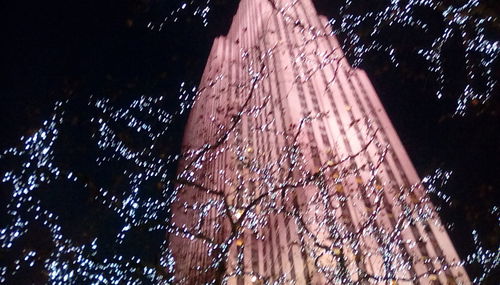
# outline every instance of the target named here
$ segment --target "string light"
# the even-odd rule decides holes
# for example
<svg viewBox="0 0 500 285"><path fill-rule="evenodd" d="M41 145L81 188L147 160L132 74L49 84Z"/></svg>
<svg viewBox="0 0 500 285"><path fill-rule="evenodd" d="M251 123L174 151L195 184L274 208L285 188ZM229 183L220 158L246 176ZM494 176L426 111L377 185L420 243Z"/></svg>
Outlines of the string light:
<svg viewBox="0 0 500 285"><path fill-rule="evenodd" d="M453 2L448 4L444 1L422 0L414 0L408 1L392 0L386 5L380 5L375 9L360 13L355 9L350 8L359 2L355 0L346 0L339 10L340 18L329 20L334 28L334 34L341 34L347 36L343 49L354 57L353 66L360 66L370 51L379 51L387 53L390 59L396 67L400 64L402 55L398 54L395 44L381 35L387 27L398 26L408 30L417 29L424 34L431 34L432 26L416 16L419 9L427 9L439 13L444 27L439 35L435 36L430 46L420 48L417 52L428 64L428 71L435 75L435 79L438 86L436 93L438 98L442 98L445 87L446 81L450 74L444 72L444 59L449 56L443 48L455 38L459 36L464 52L464 64L466 72L465 84L461 94L457 94L457 104L455 114L464 115L470 102L486 102L493 94L497 81L494 76L493 65L500 55L500 41L488 38L486 30L486 25L492 25L498 20L494 17L480 13L480 0L471 0L463 1L458 4ZM358 32L362 27L368 25L371 29L369 35L361 37ZM479 78L485 81L484 86L478 86L473 83Z"/></svg>

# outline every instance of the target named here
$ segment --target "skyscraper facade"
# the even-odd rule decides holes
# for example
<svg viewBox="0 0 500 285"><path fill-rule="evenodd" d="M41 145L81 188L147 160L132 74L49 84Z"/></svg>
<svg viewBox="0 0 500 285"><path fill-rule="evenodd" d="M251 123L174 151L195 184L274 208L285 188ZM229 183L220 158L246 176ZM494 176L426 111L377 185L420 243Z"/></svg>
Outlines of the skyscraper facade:
<svg viewBox="0 0 500 285"><path fill-rule="evenodd" d="M420 182L419 178L366 73L349 65L325 18L318 15L310 0L241 0L228 35L215 39L198 91L198 95L187 124L177 182L176 194L171 208L172 225L169 231L169 240L174 262L176 284L226 283L239 284L470 284L469 279L449 238Z"/></svg>

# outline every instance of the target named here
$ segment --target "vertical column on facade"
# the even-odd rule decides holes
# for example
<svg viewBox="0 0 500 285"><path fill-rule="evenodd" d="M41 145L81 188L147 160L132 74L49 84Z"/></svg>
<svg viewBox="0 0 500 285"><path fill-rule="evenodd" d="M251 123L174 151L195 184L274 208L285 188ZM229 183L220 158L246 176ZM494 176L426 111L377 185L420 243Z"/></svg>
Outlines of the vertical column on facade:
<svg viewBox="0 0 500 285"><path fill-rule="evenodd" d="M196 267L205 265L208 261L206 245L199 240L196 240L189 243L190 250L186 253L194 253L199 257L194 260L190 258L190 262L186 262L187 268L186 276L192 280L200 280L198 281L206 280L207 276L198 270L196 270ZM203 202L207 199L206 195L200 195L199 200L194 197L196 193L197 189L193 187L188 187L184 186L182 190L183 201L187 201L188 203ZM211 125L209 123L201 125L198 131L207 139L210 135L210 129ZM196 226L196 219L188 218L190 222L186 222L189 226L187 228L194 232L194 226ZM196 211L190 210L187 215L191 215L195 217L200 214ZM195 172L198 172L208 174L207 172L211 165L207 165L207 168ZM203 107L213 108L214 102L208 102L208 106ZM208 235L207 229L203 227L202 232ZM187 240L183 240L184 244ZM198 177L204 177L203 175Z"/></svg>
<svg viewBox="0 0 500 285"><path fill-rule="evenodd" d="M294 38L294 34L288 30L289 26L286 20L278 23L283 24L281 30L283 30L285 43L291 60L286 61L291 69L287 73L293 73L293 78L291 81L293 87L291 95L298 95L299 104L289 104L290 107L294 112L302 115L301 119L309 115L309 109L306 98L303 98L305 91L303 88L303 82L297 71L302 69L294 60L298 54L294 50L299 47L297 40ZM320 166L321 162L319 161L317 141L314 135L313 129L313 125L310 121L305 124L306 133L304 136L309 143L313 144L310 150L310 154L306 155L308 158L312 158L311 171L313 171ZM304 189L304 193L300 193L307 196L306 201L307 201L314 196L316 192L315 187L309 186ZM322 282L320 276L318 276L316 270L309 272L309 274L313 274L314 278L313 282ZM307 215L307 209L311 206L309 205L302 206L303 216L307 219L312 216ZM308 261L310 269L315 267L313 260ZM316 231L316 229L311 227L310 230ZM297 93L293 94L296 89Z"/></svg>
<svg viewBox="0 0 500 285"><path fill-rule="evenodd" d="M296 82L298 81L293 82L292 80L292 84L297 84L297 88L302 87L300 86L301 82ZM307 104L306 102L302 102L305 104L302 109L304 110L308 110ZM314 142L315 141L314 136L310 141ZM301 90L297 90L300 92L298 93L302 93L305 91ZM291 63L293 61L287 61ZM297 75L295 79L296 81L297 79ZM299 104L295 104L296 107ZM310 133L308 136L309 136L312 134ZM319 164L317 161L316 164ZM286 43L290 44L289 42ZM294 56L291 57L294 58ZM291 41L294 42L296 41ZM286 28L286 25L285 26ZM302 103L301 104L302 106Z"/></svg>
<svg viewBox="0 0 500 285"><path fill-rule="evenodd" d="M303 7L301 3L297 3L296 7L298 15L304 30L301 34L303 37L303 42L308 44L303 49L306 55L304 62L305 68L308 72L309 82L311 82L310 93L310 97L314 98L311 103L317 106L315 112L325 114L325 116L318 121L319 128L316 129L316 133L321 136L322 147L320 149L325 150L320 153L323 162L331 161L328 163L333 164L335 160L335 153L339 153L334 144L329 138L333 138L331 127L326 127L334 114L328 107L326 93L328 85L326 81L322 65L323 64L319 58L319 54L335 54L326 48L318 46L321 42L317 36L318 31L310 21L308 17L308 10ZM347 219L346 224L350 232L354 232L352 220L357 220L355 208L357 208L356 203L360 203L358 202L355 195L349 195L349 202L344 210L345 214L340 216L338 220ZM356 248L358 241L343 248L342 255L347 256L354 256L359 249ZM351 278L356 279L357 271L355 258L353 257L346 265L351 275ZM343 125L338 121L339 125ZM362 263L357 265L362 266ZM332 177L336 180L338 178Z"/></svg>
<svg viewBox="0 0 500 285"><path fill-rule="evenodd" d="M243 190L242 186L244 182L242 178L243 172L243 168L238 158L242 155L243 149L243 142L242 138L243 130L242 123L243 117L234 127L231 135L232 139L232 144L230 149L231 153L230 159L233 166L231 169L226 169L232 172L232 176L230 190L230 202L233 207L237 208L242 204L241 195ZM236 44L233 38L227 37L227 45L230 46L231 53L229 64L231 66L232 82L232 87L228 95L232 110L229 114L228 123L231 127L238 113L242 104L242 99L245 95L246 91L244 87L241 83L241 79L243 75L242 68L243 62L240 57L240 46ZM229 284L243 284L243 277L233 275L243 270L243 250L241 241L245 237L241 237L231 243L231 249L228 260L229 260L228 273L234 276L229 279ZM236 17L239 24L241 22L241 16L239 12ZM234 31L239 25L232 28L232 35Z"/></svg>
<svg viewBox="0 0 500 285"><path fill-rule="evenodd" d="M358 70L355 75L358 80L361 93L365 95L370 102L372 107L378 118L385 127L394 150L402 164L398 169L404 169L404 173L408 176L408 180L414 183L418 183L419 179L404 148L399 140L394 128L391 123L374 89L363 70ZM446 258L447 262L452 263L457 263L459 258L447 233L443 226L437 226L435 222L426 222L420 232L425 232L426 225L432 230L427 234L434 244L431 250L435 252L436 256ZM457 276L459 280L463 280L465 283L470 282L467 275L463 269L463 267L455 267L450 269L452 270L454 276ZM444 284L450 280L441 280ZM436 222L439 222L439 218L436 216ZM422 189L418 189L421 191L426 191ZM445 277L439 276L442 279ZM450 279L451 275L447 277Z"/></svg>
<svg viewBox="0 0 500 285"><path fill-rule="evenodd" d="M294 266L294 262L291 258L293 249L290 245L289 238L290 238L288 225L285 221L285 217L286 213L275 212L270 215L271 225L274 224L273 228L275 241L275 249L279 276L288 280L296 280L296 274ZM274 210L286 208L286 197L280 192L274 194L275 197L276 209ZM276 139L276 134L273 147L277 158L278 155L283 156L283 152L284 140ZM274 32L274 28L268 17L264 38L268 38L268 34ZM276 110L274 107L280 124L283 120L283 110ZM281 169L277 174L278 180L283 177L284 177L286 170ZM276 72L279 67L276 64L278 58L274 58L275 54L272 54L275 65L271 68ZM276 88L274 94L279 97L279 91L277 86L272 86ZM272 99L270 103L273 105L277 102ZM284 124L281 124L281 128L276 130L281 131ZM272 85L277 84L273 80ZM268 29L267 27L273 27Z"/></svg>
<svg viewBox="0 0 500 285"><path fill-rule="evenodd" d="M225 39L221 38L217 58L215 72L215 77L217 81L213 87L213 92L206 102L211 105L205 106L204 110L209 110L208 114L211 114L210 118L205 119L209 122L210 126L207 130L207 134L209 139L209 143L214 147L206 153L205 173L204 177L206 182L202 184L207 186L212 189L219 185L218 175L216 175L217 168L221 161L220 152L223 146L217 146L217 141L224 135L221 131L220 126L224 124L225 119L223 113L219 111L222 107L220 102L228 83L227 80L227 69L223 62L227 59L227 47ZM208 237L217 240L215 228L219 224L223 223L223 213L218 213L214 208L209 213L210 216L205 219L211 220L211 223L204 223L204 227ZM205 264L200 268L205 268L212 263L217 253L213 252L206 256ZM216 270L211 270L214 272L203 282L207 282L215 277ZM206 200L211 200L216 197L211 197L207 194ZM208 248L206 249L208 254Z"/></svg>
<svg viewBox="0 0 500 285"><path fill-rule="evenodd" d="M270 142L273 146L272 150L272 154L276 161L279 168L279 179L285 178L288 174L288 169L283 169L283 163L288 162L286 153L289 149L286 149L286 117L287 113L282 104L282 92L278 75L281 73L279 63L280 49L275 45L279 40L274 23L271 19L273 11L267 7L268 17L265 21L265 35L263 35L263 44L265 50L274 49L272 53L266 59L266 65L270 69L270 75L267 81L268 89L271 94L270 107L274 119L273 129L274 133L270 136L275 140ZM297 280L305 284L302 273L296 271L297 265L297 261L292 258L297 255L297 249L292 246L289 241L285 244L287 252L286 257L287 257L291 267L289 271L290 278ZM290 224L286 223L281 226L286 237L288 239L292 239L290 232ZM273 214L270 221L271 227L277 217ZM281 262L281 257L277 259ZM285 200L281 202L287 203ZM279 247L279 239L278 244Z"/></svg>
<svg viewBox="0 0 500 285"><path fill-rule="evenodd" d="M344 101L331 109L335 114L336 120L330 120L333 124L339 126L340 136L344 138L344 146L347 148L341 152L344 157L346 153L350 155L360 152L353 160L353 163L350 168L354 175L349 180L349 184L361 199L357 199L352 194L350 200L350 206L354 216L359 221L363 215L370 214L370 210L371 202L368 198L368 194L365 188L368 184L364 185L362 179L368 177L363 177L360 169L366 162L366 151L362 151L366 146L361 144L353 146L351 143L352 139L347 141L347 137L354 137L345 132L350 130L355 122L361 120L353 117L353 111L350 104L346 104L344 90L341 86L342 84L338 74L334 71L330 73L331 79L327 79L324 70L319 73L323 79L317 82L323 81L325 88L319 88L325 90L328 95L323 98L329 98L332 104L335 104L331 91L331 85L335 79L337 82L339 92L335 92L335 97L342 97ZM322 54L342 54L339 52L335 51L335 47L331 48L327 46L322 46ZM344 110L347 115L341 116L347 120L343 124L337 109ZM316 40L315 44L319 50L319 43L325 43L325 40ZM313 26L316 31L322 33L321 29L316 30L315 24L309 21L309 25ZM359 128L354 134L360 137ZM340 67L336 66L331 68L336 70ZM325 106L331 105L325 102Z"/></svg>
<svg viewBox="0 0 500 285"><path fill-rule="evenodd" d="M349 206L353 215L356 215L356 211L354 211L354 208L357 208L356 203L358 203L361 201L352 201L356 199L351 198L350 196L350 201ZM312 52L318 52L318 47L313 37L316 35L312 34L311 33L310 45L315 46L315 47ZM306 14L304 10L304 14L301 19L305 19L309 21L308 22L305 26L309 28L310 29L312 25L311 24L309 20L307 18L307 12ZM323 71L319 72L318 73L322 75L325 85L328 85L324 77ZM317 83L321 82L316 77L314 81L314 83L316 83L315 87L317 87ZM337 117L338 125L342 127L342 124L338 119ZM320 90L323 88L318 88L320 89L316 91L323 91L326 89ZM356 190L361 191L365 189L361 188ZM313 55L314 59L316 59L317 55ZM319 65L321 65L319 61L315 62ZM357 171L355 164L353 169ZM344 133L341 137L345 137ZM300 8L303 5L299 5ZM320 100L322 99L320 98L316 98ZM328 89L325 90L329 91ZM318 97L317 94L316 97ZM346 145L348 145L347 142ZM312 76L315 77L317 76ZM358 159L360 158L355 158ZM358 164L359 166L359 161Z"/></svg>
<svg viewBox="0 0 500 285"><path fill-rule="evenodd" d="M394 194L396 194L408 187L404 180L401 180L401 176L395 176L392 169L397 169L390 166L392 159L391 155L385 155L381 170L378 175L382 181L389 182L382 185L384 193L384 205L387 211L387 214L380 217L385 223L387 220L393 229L395 227L396 223L393 217L401 214L401 210L397 207L393 208L392 201L395 197ZM389 143L385 141L384 133L385 131L384 127L379 124L373 116L373 114L368 113L364 105L360 100L359 92L353 85L352 74L356 71L345 70L347 71L342 72L345 76L349 87L353 95L351 99L354 100L354 104L358 107L358 110L363 117L368 117L375 121L375 125L379 128L376 139L373 142L377 144L373 149L369 148L370 154L371 155L370 162L373 165L376 161L377 153L377 151L383 148ZM402 236L397 242L401 243L405 240L409 239L414 240L419 237L417 233L412 234L405 230L402 232ZM420 254L420 251L412 251L411 248L401 246L400 248L402 256L412 256ZM410 261L418 272L424 272L427 270L432 270L432 266L427 266L427 269L420 264L414 264L414 262ZM392 207L393 211L389 212L389 211ZM411 275L415 276L417 274L413 273Z"/></svg>
<svg viewBox="0 0 500 285"><path fill-rule="evenodd" d="M276 15L276 11L272 14L273 28L277 37L276 40L278 49L274 56L278 63L276 64L277 74L277 84L279 84L281 90L281 94L280 98L283 98L284 108L285 112L290 118L285 128L290 127L287 125L295 125L295 127L290 128L289 135L293 137L301 120L306 115L302 112L297 112L297 106L300 106L298 95L298 87L296 81L292 73L294 66L292 65L293 57L289 52L290 44L286 39L280 20ZM296 262L296 276L303 276L303 277L307 285L311 282L311 275L314 274L312 260L309 260L308 254L304 251L300 252L297 250L294 255L294 259ZM307 189L303 188L301 189L296 189L295 192L297 195L301 196L300 201L307 201L306 194ZM294 236L300 243L303 239L298 236ZM295 144L295 141L291 141L290 144ZM299 265L303 263L303 267ZM301 170L294 170L297 172Z"/></svg>
<svg viewBox="0 0 500 285"><path fill-rule="evenodd" d="M269 60L268 55L265 55L267 51L265 40L269 31L269 27L266 20L269 16L262 11L262 6L260 3L257 12L259 16L258 25L259 26L257 35L259 43L258 44L261 49L262 60L266 63L267 70L260 76L265 76L259 84L260 85L259 92L261 95L258 102L259 106L264 108L257 119L259 120L258 126L261 127L270 123L267 114L273 110L273 98L269 98L270 94L270 86L268 86L270 78L273 72L273 66L269 64ZM273 236L270 227L272 222L272 217L268 216L268 223L267 227L269 231L265 236L265 240L259 243L262 245L262 258L263 262L260 263L259 269L262 276L269 278L275 278L273 254L274 253ZM266 167L272 164L278 164L277 155L274 155L274 148L279 146L276 141L272 141L271 138L276 139L276 136L263 129L263 131L259 136L261 140L261 144L258 146L259 152L262 147L264 152L261 155L261 165ZM269 191L265 185L261 185L262 191ZM267 269L271 266L271 270ZM270 212L270 209L265 209Z"/></svg>
<svg viewBox="0 0 500 285"><path fill-rule="evenodd" d="M350 74L348 70L344 71L350 87L353 92L353 97L357 100L356 105L361 108L361 112L365 115L365 111L363 109L363 104L359 102L358 91L354 90ZM399 162L397 157L391 149L389 152L391 154L384 162L385 169L387 174L389 175L389 179L395 180L394 172L392 168L388 167L388 162L393 157L395 162ZM406 192L410 187L408 180L405 173L401 169L403 168L399 167L397 168L393 168L398 170L400 177L404 180L400 183L398 183L402 188L401 189ZM382 139L383 141L387 139L386 130L377 122L381 129L379 133L382 135ZM420 252L425 256L430 255L426 252L430 249L420 246ZM415 237L422 237L422 233L412 229L413 233ZM428 270L433 270L432 264L427 264ZM388 195L389 199L395 196ZM376 122L378 118L374 118ZM412 225L411 228L415 228ZM388 191L385 192L388 194ZM411 200L410 203L411 206Z"/></svg>
<svg viewBox="0 0 500 285"><path fill-rule="evenodd" d="M303 37L301 42L296 36L294 42L299 43L298 47L302 58L300 62L302 63L302 68L299 67L305 75L301 77L305 77L303 84L309 88L305 89L310 93L308 97L309 104L305 103L313 108L307 107L308 110L312 109L317 114L322 113L319 97L315 90L316 78L312 73L314 70L314 66L308 63L307 56L311 57L315 60L315 56L310 54L316 52L310 48L303 47L307 42L311 43L307 37ZM326 130L324 118L318 118L311 124L313 127L312 140L316 141L320 147L318 148L324 150L331 149L331 147ZM305 23L298 20L304 20L304 15L296 12L298 12L293 5L289 10L296 10L292 17L292 23L296 18L294 25L293 30L307 28L307 23L304 27ZM342 207L344 208L341 214L338 218L339 221L344 219L345 226L349 227L352 226L351 220L352 220L351 214L352 210L349 209L350 205L348 204ZM340 262L340 273L346 270L345 253L349 252L348 248L341 250L341 254L337 257L337 261ZM322 152L311 154L319 157L326 156ZM325 163L327 158L332 159L332 157L325 157ZM342 196L340 200L344 200L346 198ZM302 32L298 34L305 36ZM324 192L320 186L319 190ZM332 152L327 155L331 156ZM343 276L344 279L349 277ZM302 31L305 33L308 31ZM318 165L318 162L314 163ZM319 207L321 205L315 205Z"/></svg>
<svg viewBox="0 0 500 285"><path fill-rule="evenodd" d="M397 179L394 175L394 169L395 169L402 181L400 185L402 185L400 191L408 192L410 195L403 204L403 206L408 205L412 208L412 205L418 203L417 198L414 191L412 191L414 186L410 184L408 179L400 164L399 158L393 150L394 149L390 149L388 159L384 161L384 164L386 172L389 176L388 178ZM426 256L436 256L434 249L428 245L426 246L420 244L419 247L422 257L417 258L419 259L426 258ZM410 229L415 237L414 239L420 239L425 236L423 232L418 230L419 224L415 225L410 225ZM382 140L389 144L386 129L387 131L387 127L384 128L378 121L375 116L375 121L381 126L381 130L380 134L383 135ZM431 271L438 268L433 267L431 263L427 263L427 269ZM388 163L392 160L397 164L396 168L391 168ZM353 88L351 77L348 76L349 83ZM358 98L358 92L355 91L356 99ZM361 106L363 104L357 103ZM389 194L388 197L392 197ZM428 223L424 221L424 224Z"/></svg>
<svg viewBox="0 0 500 285"><path fill-rule="evenodd" d="M379 158L380 160L378 151L382 146L379 145L375 134L363 133L361 128L364 124L369 132L369 127L366 123L370 118L362 111L362 106L353 100L356 98L355 90L352 89L352 85L349 78L344 69L342 69L337 75L344 80L339 81L339 86L342 90L343 97L349 118L351 121L362 120L350 128L351 132L351 138L350 142L356 150L366 148L358 158L358 165L361 165L366 162L370 170L377 166ZM392 270L395 265L390 261L386 259L387 255L383 254L381 257L387 270L385 274L387 276L395 276L396 273ZM365 179L375 179L375 190L380 190L384 192L384 185L380 184L381 179L379 174L376 175L370 178L371 175L366 175ZM365 207L369 208L376 206L376 200L372 199L366 199ZM391 245L382 242L379 246L383 247L384 252L392 252ZM377 223L383 225L386 221L384 220L382 215L377 215ZM389 200L384 200L384 206L386 209L391 207ZM357 178L362 183L363 179L358 170L356 171ZM380 195L376 194L371 196L380 197ZM377 168L375 171L379 172L381 170ZM365 213L371 214L369 210ZM395 256L394 251L391 255ZM360 188L364 188L363 184Z"/></svg>
<svg viewBox="0 0 500 285"><path fill-rule="evenodd" d="M249 112L248 117L249 127L247 135L249 141L248 146L249 165L247 166L249 169L247 179L248 194L250 198L249 203L256 197L258 187L255 183L256 176L253 172L251 168L257 159L255 153L259 148L259 133L255 130L258 126L258 122L254 115ZM247 275L246 273L245 279L249 282L258 269L259 258L258 253L258 244L252 229L246 229L248 245L247 247L245 264ZM241 38L245 38L244 44L251 51L259 47L256 39L258 31L258 27L256 24L247 26L246 25L252 17L258 24L258 15L255 15L255 2L249 3L247 16L245 25L240 28ZM254 106L259 106L259 99L262 95L259 88L255 88L254 90L249 90L253 93L249 108L254 108ZM250 52L251 56L250 58L252 62L250 64L252 69L259 70L260 66L259 60L257 56L254 52ZM257 213L257 209L255 207L252 212ZM252 81L249 85L253 86ZM255 79L259 81L261 79Z"/></svg>
<svg viewBox="0 0 500 285"><path fill-rule="evenodd" d="M232 189L234 197L233 206L236 207L240 206L242 202L241 198L242 190L242 185L244 182L242 177L243 173L243 168L239 157L243 154L244 148L244 143L242 139L243 133L241 121L236 126L233 136L232 156L231 159L235 165L230 171L234 171L233 178L233 185ZM241 47L235 43L233 38L227 38L232 48L232 58L234 61L233 78L234 91L229 94L233 102L234 116L240 109L246 93L245 87L242 83L242 79L244 76L243 66L243 61L241 57ZM242 256L242 249L237 240L233 245L232 258L232 265L230 268L232 275L243 269ZM232 279L235 282L232 284L240 284L244 281L242 276L237 276ZM233 118L229 119L232 123Z"/></svg>
<svg viewBox="0 0 500 285"><path fill-rule="evenodd" d="M359 94L359 91L356 91L355 89L354 93L357 97L358 95L356 94ZM390 173L391 173L391 171L389 168L387 172ZM385 127L389 129L393 127L391 126L387 127ZM361 105L358 101L357 104L357 105ZM397 168L395 169L401 169L401 167ZM356 75L357 75L357 73L353 73ZM411 163L408 164L411 166ZM385 163L387 163L386 161Z"/></svg>
<svg viewBox="0 0 500 285"><path fill-rule="evenodd" d="M283 214L271 213L270 218L271 231L273 231L273 244L275 255L275 264L278 268L278 269L274 278L286 275L287 278L295 278L296 274L290 262L288 251L292 250L286 242L286 236L287 228L284 222ZM270 90L273 94L272 96L273 104L280 100L280 96L279 79L277 76L279 74L280 66L278 54L279 54L279 48L275 47L274 43L277 40L275 23L272 20L272 11L267 20L266 26L269 28L265 32L263 44L267 49L274 48L275 49L268 62L272 61L270 65L273 71L269 80ZM274 149L276 156L282 155L280 145L284 145L284 141L277 139L278 145L274 145ZM276 202L276 207L284 206L284 201L281 200L281 194L279 194L279 198ZM282 114L283 110L275 108L274 109L275 114ZM284 119L278 115L278 120L280 121ZM269 46L266 46L266 41L269 41ZM281 131L281 129L277 129L277 131Z"/></svg>
<svg viewBox="0 0 500 285"><path fill-rule="evenodd" d="M242 172L243 178L243 188L242 194L244 198L239 206L243 207L250 202L248 197L250 194L249 181L251 173L249 172L248 165L251 161L253 155L248 150L253 147L253 142L251 129L252 125L250 113L246 113L242 115L242 131L241 135L243 140L243 155L245 159ZM243 229L241 238L244 242L242 246L243 259L241 264L242 276L238 277L238 282L249 283L249 279L247 275L251 268L251 232L247 229ZM246 12L241 19L241 24L236 32L237 38L233 39L235 44L242 49L248 51L252 49L250 40L248 33L242 34L241 31L242 27L246 26L251 12L251 2L243 2L244 8ZM255 90L251 90L252 86L250 76L248 73L248 69L252 67L252 55L249 51L250 56L246 58L245 65L243 72L243 81L246 86L244 91L243 102L249 99L249 104L243 110L243 112L248 112L253 105L256 97Z"/></svg>
<svg viewBox="0 0 500 285"><path fill-rule="evenodd" d="M359 119L365 119L368 117L359 118L353 117L352 107L355 106L358 108L357 104L353 104L352 102L347 101L346 102L344 98L345 103L340 103L346 108L346 113L348 118L350 117L351 122L355 122L357 121L362 124L366 121L358 121ZM349 127L355 130L353 130L353 134L348 136L353 138L358 137L359 142L357 147L361 148L365 146L368 140L363 140L360 136L361 134L359 126L356 125L360 124L358 123L353 127L350 122L348 126ZM373 163L372 158L374 154L373 149L375 147L368 147L366 150L366 156L360 156L361 160L358 161L358 166L367 161ZM346 92L342 90L346 89L341 87L343 81L347 86L348 83L342 73L343 72L337 72L335 75L338 81L336 84L340 89L340 94ZM331 67L333 73L338 71L338 67ZM368 210L370 202L365 202L365 206ZM356 176L362 179L368 177L359 176L359 170ZM379 179L378 177L374 182L378 183ZM376 188L381 187L381 185L375 185ZM356 113L359 114L359 110L355 109ZM364 188L367 184L363 185L360 186ZM352 139L348 142L350 143L354 140ZM389 204L386 204L386 206L390 208ZM336 46L332 45L330 46L333 48ZM335 40L331 37L332 41ZM345 61L343 64L347 64ZM367 127L368 131L368 126L364 125ZM374 142L374 146L376 145Z"/></svg>
<svg viewBox="0 0 500 285"><path fill-rule="evenodd" d="M226 68L226 80L228 83L225 90L222 91L224 95L221 104L226 106L224 108L225 123L224 130L225 133L230 126L231 122L232 110L237 104L236 99L234 95L237 91L234 82L236 68L233 45L226 39L225 43L227 50ZM218 170L224 170L223 192L226 196L229 203L235 202L231 201L235 194L234 188L231 184L234 180L234 176L231 169L235 169L234 153L235 139L234 130L228 137L227 141L225 144L226 149L222 161L222 166ZM226 274L230 274L234 272L235 265L234 263L236 259L232 250L230 250L226 258ZM226 242L232 231L231 225L227 217L223 227L222 241ZM233 285L234 279L228 278L228 284Z"/></svg>
<svg viewBox="0 0 500 285"><path fill-rule="evenodd" d="M281 31L279 23L276 19L275 11L273 11L273 31L277 38L275 41L278 48L273 60L280 62L276 64L276 70L284 70L276 72L277 83L276 83L280 93L280 100L278 101L278 110L286 117L296 115L290 111L290 105L286 103L294 93L295 83L291 82L293 86L286 86L287 84L286 79L282 80L280 75L289 73L292 69L291 61L285 57L288 46L282 40ZM288 258L292 267L290 272L295 272L296 280L301 280L307 284L311 283L310 274L311 274L310 267L307 261L307 254L303 251L301 251L294 245L289 252ZM299 242L302 240L299 236L298 230L295 224L286 219L287 220L283 220L286 231L285 234L289 245L292 241ZM287 130L289 123L283 123L283 131L288 131L288 136L293 137L296 131L296 128L291 128ZM289 207L297 203L297 199L295 198L296 192L292 191L292 195L286 202ZM293 121L288 118L287 122L298 124L298 121ZM297 142L292 141L287 143L288 147ZM304 195L304 190L298 189L300 195ZM282 104L282 99L286 104ZM281 87L285 85L285 89ZM297 173L297 170L292 171ZM296 176L293 174L292 178ZM285 48L283 51L283 45Z"/></svg>

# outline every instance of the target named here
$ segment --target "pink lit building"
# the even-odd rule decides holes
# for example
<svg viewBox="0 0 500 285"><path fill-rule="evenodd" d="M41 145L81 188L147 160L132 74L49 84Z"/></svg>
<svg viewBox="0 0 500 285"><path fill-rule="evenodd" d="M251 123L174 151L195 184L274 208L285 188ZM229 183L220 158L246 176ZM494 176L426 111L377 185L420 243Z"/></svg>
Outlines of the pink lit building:
<svg viewBox="0 0 500 285"><path fill-rule="evenodd" d="M450 240L436 213L402 144L365 72L352 68L346 60L324 17L318 16L311 0L241 0L228 35L215 39L201 82L198 96L189 118L183 145L184 157L180 165L176 200L171 209L174 223L169 233L170 245L175 262L176 284L377 284L471 284Z"/></svg>

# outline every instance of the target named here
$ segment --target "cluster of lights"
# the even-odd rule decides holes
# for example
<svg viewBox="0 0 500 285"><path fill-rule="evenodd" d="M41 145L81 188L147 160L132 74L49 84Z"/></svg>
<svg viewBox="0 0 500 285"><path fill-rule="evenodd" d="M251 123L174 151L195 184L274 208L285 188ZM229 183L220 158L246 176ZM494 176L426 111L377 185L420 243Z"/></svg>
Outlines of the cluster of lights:
<svg viewBox="0 0 500 285"><path fill-rule="evenodd" d="M208 27L208 14L211 8L210 9L211 0L207 0L199 1L192 0L190 1L179 1L177 8L171 10L169 14L159 23L150 22L147 24L147 28L153 31L161 31L170 23L176 23L188 15L185 13L190 13L196 17L200 17L202 22L203 27Z"/></svg>
<svg viewBox="0 0 500 285"><path fill-rule="evenodd" d="M464 114L468 103L483 103L491 97L497 82L493 72L493 64L500 54L500 42L487 37L485 29L486 24L494 24L498 19L491 16L484 16L477 12L480 4L480 0L468 0L461 4L447 4L443 1L425 0L413 0L409 1L391 0L389 4L380 6L378 11L370 11L363 14L357 14L350 9L358 0L346 0L339 13L341 19L331 19L330 22L335 29L334 33L338 33L347 36L347 41L344 50L351 52L354 57L353 66L359 66L369 51L382 51L387 53L394 64L398 66L400 61L396 50L391 41L387 42L380 40L379 34L388 26L400 26L406 28L416 28L425 33L429 32L430 28L428 24L415 17L415 12L421 8L427 8L438 13L442 16L443 30L433 41L431 45L417 51L428 63L428 70L433 73L438 84L437 97L442 98L446 79L450 75L445 73L443 65L444 58L448 56L443 49L445 45L451 41L454 36L459 36L465 52L464 64L467 72L465 86L457 101L456 114ZM370 36L361 38L357 31L362 25L370 24L371 29ZM479 78L485 80L485 86L476 86L472 83Z"/></svg>
<svg viewBox="0 0 500 285"><path fill-rule="evenodd" d="M445 193L440 190L444 187L449 180L454 171L447 171L439 168L435 170L434 174L426 176L422 179L422 183L424 184L426 188L428 193L431 193L449 205L451 204L451 197Z"/></svg>
<svg viewBox="0 0 500 285"><path fill-rule="evenodd" d="M491 250L484 248L480 241L478 232L475 229L472 233L473 239L475 246L475 252L471 254L467 257L467 262L471 264L479 264L481 268L481 274L472 281L476 284L482 284L490 275L495 270L500 266L500 247L496 250Z"/></svg>
<svg viewBox="0 0 500 285"><path fill-rule="evenodd" d="M32 135L21 138L19 146L4 150L0 155L0 161L10 162L11 168L2 173L2 183L12 186L6 210L9 220L6 227L0 228L0 246L2 251L9 252L22 245L24 235L41 225L50 235L43 237L53 249L48 256L33 249L24 251L0 267L0 283L9 282L16 279L18 274L35 267L45 272L50 284L65 284L77 282L101 284L135 284L147 280L151 282L167 282L170 278L168 274L174 264L166 241L161 245L160 270L153 264L144 263L141 258L117 253L103 257L99 255L99 249L103 244L97 237L88 242L77 242L63 230L60 217L40 200L40 192L53 191L55 183L66 181L84 193L98 189L92 198L119 217L122 229L116 234L113 243L118 246L126 239L131 229L143 226L149 231L165 230L165 218L170 197L168 176L174 171L172 166L179 158L178 154L165 153L159 149L160 139L169 135L174 119L179 117L190 108L197 89L183 82L179 89L179 106L170 113L164 110L173 108L164 96L156 97L141 96L126 106L118 107L109 99L91 96L88 103L90 110L86 118L94 127L94 133L89 133L99 151L95 159L95 167L105 169L109 164L118 163L129 166L122 171L127 181L126 186L118 192L110 190L109 185L100 185L65 166L58 165L59 154L57 144L63 130L68 124L65 119L70 101L56 103L51 118L43 123L40 129ZM159 194L151 197L142 193L149 181L154 181ZM125 127L127 136L140 138L141 145L130 146L126 143L122 131Z"/></svg>

